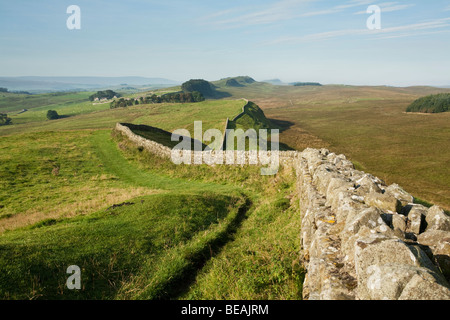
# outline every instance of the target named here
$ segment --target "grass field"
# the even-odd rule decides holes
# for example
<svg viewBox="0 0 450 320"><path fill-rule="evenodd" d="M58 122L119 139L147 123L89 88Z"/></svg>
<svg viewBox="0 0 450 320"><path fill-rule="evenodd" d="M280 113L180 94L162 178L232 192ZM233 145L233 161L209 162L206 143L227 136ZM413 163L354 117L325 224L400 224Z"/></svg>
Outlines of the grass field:
<svg viewBox="0 0 450 320"><path fill-rule="evenodd" d="M261 177L258 168L190 166L178 166L142 151L119 136L111 137L111 130L116 122L130 122L157 126L167 130L182 128L193 130L194 120L203 120L204 129L223 128L227 117L232 118L242 111L245 100L228 100L179 105L141 105L123 109L91 111L50 122L37 117L25 122L0 128L0 269L5 271L0 277L0 298L5 299L150 299L194 297L205 300L211 297L208 287L214 288L216 295L227 298L259 298L300 299L302 270L296 263L298 248L297 238L299 222L290 200L294 179L291 171L283 177ZM72 291L65 286L66 270L69 265L79 265L82 273L82 291ZM242 258L247 259L258 276L247 272L248 264L235 264ZM246 284L237 292L234 285L236 277ZM251 248L238 256L234 253L241 248ZM68 105L66 111L70 112L81 105ZM264 239L265 244L252 248ZM278 228L285 228L281 235Z"/></svg>

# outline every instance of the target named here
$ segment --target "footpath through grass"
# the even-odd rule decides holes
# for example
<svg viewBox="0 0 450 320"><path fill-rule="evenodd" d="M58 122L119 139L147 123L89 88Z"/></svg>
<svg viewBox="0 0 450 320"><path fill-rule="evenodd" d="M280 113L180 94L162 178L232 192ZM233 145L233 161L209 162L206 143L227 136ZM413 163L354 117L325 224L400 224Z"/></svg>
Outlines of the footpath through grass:
<svg viewBox="0 0 450 320"><path fill-rule="evenodd" d="M29 200L28 210L42 198L42 203L35 220L27 220L0 235L0 269L4 271L0 277L0 297L4 299L177 299L182 298L209 299L213 298L238 299L300 299L302 270L297 262L299 218L289 199L293 191L292 172L285 172L276 177L262 177L257 167L240 167L176 166L170 162L141 151L133 144L119 136L111 137L111 130L94 131L50 132L34 136L30 134L6 137L2 146L2 157L11 154L10 160L2 163L9 175L1 183L10 182L8 188L2 188L3 214L0 223L26 217L31 211L20 212L20 193L27 196L36 191L36 197ZM69 202L79 203L83 196L83 192L95 198L96 206L82 212L61 214L61 210ZM66 288L67 268L74 264L81 268L82 290L73 291ZM22 157L15 153L8 146L13 142L24 142ZM117 190L108 204L101 202L106 197L100 190ZM15 194L17 201L3 202ZM119 198L120 191L130 193L124 198ZM143 194L133 194L131 190L140 190ZM33 147L25 143L35 139ZM58 174L54 174L54 168L59 168Z"/></svg>

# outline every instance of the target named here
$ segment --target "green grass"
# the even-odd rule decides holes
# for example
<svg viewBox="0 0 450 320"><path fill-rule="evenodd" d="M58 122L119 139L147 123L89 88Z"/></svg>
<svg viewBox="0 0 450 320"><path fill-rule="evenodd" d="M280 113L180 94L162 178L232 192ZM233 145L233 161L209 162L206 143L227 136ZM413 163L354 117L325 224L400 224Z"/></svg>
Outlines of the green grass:
<svg viewBox="0 0 450 320"><path fill-rule="evenodd" d="M237 200L215 194L194 195L162 194L133 199L134 204L111 210L103 210L85 217L63 220L51 226L38 226L4 234L0 239L0 268L3 272L0 276L0 296L4 299L110 299L115 298L116 293L130 281L135 281L138 277L150 298L158 298L168 288L168 284L164 284L185 271L210 240L216 236L215 231L219 225L229 223L225 218L237 212ZM66 270L69 265L77 265L81 268L82 282L82 291L72 291L65 288ZM159 283L149 292L147 284L155 281ZM138 286L133 286L133 295L137 294Z"/></svg>
<svg viewBox="0 0 450 320"><path fill-rule="evenodd" d="M51 93L31 95L8 93L0 93L0 111L8 113L10 112L15 113L25 109L31 110L35 108L44 107L48 107L56 105L73 104L83 103L87 101L89 97L93 92L62 92L58 93Z"/></svg>
<svg viewBox="0 0 450 320"><path fill-rule="evenodd" d="M276 261L282 256L286 257L281 264L267 264L265 260L253 265L252 270L260 274L274 270L280 275L277 282L251 282L252 275L241 269L242 277L248 283L239 291L242 297L264 298L263 290L271 297L283 299L299 298L297 281L302 273L298 267L292 268L297 248L297 221L284 197L292 191L280 187L285 185L275 177L261 176L258 167L198 166L177 165L147 153L117 134L111 136L111 130L117 122L143 123L169 130L186 128L192 132L194 121L203 119L203 131L212 128L223 129L227 117L232 118L240 113L245 103L242 99L179 105L141 105L124 109L90 111L54 121L47 121L38 116L41 107L36 107L35 116L27 121L0 129L0 235L0 268L3 272L0 281L0 298L7 299L176 299L195 294L200 300L208 297L197 292L198 283L206 274L218 272L210 261L221 261L235 250L230 244L239 239L237 246L248 247L264 238L270 239L265 246L253 250L267 256L277 249ZM82 291L69 291L65 286L66 270L69 265L80 265L82 274ZM218 295L232 297L235 273L232 269L222 274L227 290L217 291ZM289 220L294 223L282 236L275 231ZM65 112L75 112L80 105L67 103ZM280 207L292 213L277 218ZM256 219L261 214L263 221ZM267 206L273 200L274 206Z"/></svg>
<svg viewBox="0 0 450 320"><path fill-rule="evenodd" d="M89 105L84 109L83 104L70 104L63 110L51 107L61 115L73 115L67 118L57 120L47 121L46 118L47 107L29 114L25 113L19 116L30 117L27 122L17 123L13 120L13 125L5 126L0 126L0 136L29 132L56 131L66 130L105 129L110 129L114 127L117 122L122 122L148 125L160 128L171 132L177 129L188 129L193 136L194 130L194 121L203 121L203 131L214 128L222 131L225 126L226 117L232 118L240 113L245 103L244 100L228 100L226 101L206 101L198 103L178 104L163 104L141 105L110 110L108 104L104 104L96 106Z"/></svg>
<svg viewBox="0 0 450 320"><path fill-rule="evenodd" d="M281 169L278 175L273 177L261 176L258 168L249 166L237 167L177 166L146 152L139 152L135 146L121 136L116 136L117 142L121 145L124 154L130 162L139 163L144 171L154 170L177 178L206 183L222 183L224 188L230 188L243 193L251 200L252 204L240 226L232 237L233 241L228 241L223 248L213 255L199 271L191 285L182 289L178 298L184 299L289 299L301 299L301 285L305 270L298 264L300 218L295 198L295 173L290 169Z"/></svg>
<svg viewBox="0 0 450 320"><path fill-rule="evenodd" d="M194 285L182 295L180 299L201 300L301 300L304 271L298 260L299 244L298 235L301 225L297 207L285 198L287 190L283 190L277 195L271 195L265 200L260 200L253 210L236 235L234 240L225 245L220 254L210 260L200 272Z"/></svg>

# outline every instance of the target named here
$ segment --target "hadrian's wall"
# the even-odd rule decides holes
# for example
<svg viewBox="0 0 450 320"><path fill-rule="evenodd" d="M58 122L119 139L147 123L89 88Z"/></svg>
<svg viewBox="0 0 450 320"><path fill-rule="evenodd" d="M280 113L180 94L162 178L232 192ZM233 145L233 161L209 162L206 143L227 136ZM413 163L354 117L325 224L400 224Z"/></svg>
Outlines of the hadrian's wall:
<svg viewBox="0 0 450 320"><path fill-rule="evenodd" d="M292 166L296 172L302 222L301 235L301 258L307 272L303 288L304 299L316 300L359 299L363 300L402 299L438 300L450 300L450 219L443 210L436 206L429 208L413 203L413 197L396 184L388 186L380 179L371 175L354 169L353 164L342 155L337 155L326 150L307 149L302 152L279 152L281 165ZM117 123L116 129L138 145L159 156L170 158L171 150L159 144L136 135L127 127ZM246 161L252 160L253 155L246 151L245 156Z"/></svg>
<svg viewBox="0 0 450 320"><path fill-rule="evenodd" d="M354 169L353 164L342 155L337 155L325 150L306 149L295 161L302 219L301 239L303 260L308 272L304 284L303 293L305 299L342 299L387 300L406 299L435 300L450 299L448 280L450 275L450 219L439 207L435 206L429 209L421 205L413 204L413 197L396 184L388 186L381 180L371 175Z"/></svg>

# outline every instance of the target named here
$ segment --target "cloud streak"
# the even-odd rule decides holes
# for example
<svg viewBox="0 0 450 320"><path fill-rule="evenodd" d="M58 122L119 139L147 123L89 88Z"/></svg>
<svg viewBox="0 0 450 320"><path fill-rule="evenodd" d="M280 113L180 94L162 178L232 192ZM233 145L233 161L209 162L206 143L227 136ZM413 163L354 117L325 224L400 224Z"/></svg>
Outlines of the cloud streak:
<svg viewBox="0 0 450 320"><path fill-rule="evenodd" d="M319 41L329 40L342 37L367 36L377 36L378 39L396 38L403 37L421 35L426 33L418 33L418 31L426 30L439 29L450 27L450 18L444 18L442 19L437 19L425 22L400 26L381 29L382 30L354 29L348 29L324 32L306 35L298 37L284 37L264 43L266 45L272 45L294 43L301 43ZM439 33L450 32L450 30L439 30L432 33ZM430 32L426 34L432 34Z"/></svg>
<svg viewBox="0 0 450 320"><path fill-rule="evenodd" d="M213 13L200 19L202 23L224 28L235 28L252 25L257 25L268 24L295 19L334 14L359 6L365 6L374 3L376 0L352 0L348 1L343 4L334 6L324 9L306 12L305 9L306 5L318 2L317 0L281 0L257 10L249 7L240 7Z"/></svg>
<svg viewBox="0 0 450 320"><path fill-rule="evenodd" d="M381 9L382 13L398 11L404 10L415 6L417 4L399 4L399 2L388 2L384 3L378 4ZM361 14L367 14L366 10L362 11L359 11L354 14L360 15Z"/></svg>
<svg viewBox="0 0 450 320"><path fill-rule="evenodd" d="M201 19L203 23L211 24L216 26L223 27L233 28L251 25L267 24L292 19L298 17L302 7L304 4L314 1L312 0L281 0L256 11L254 8L244 7L236 8L214 13Z"/></svg>

